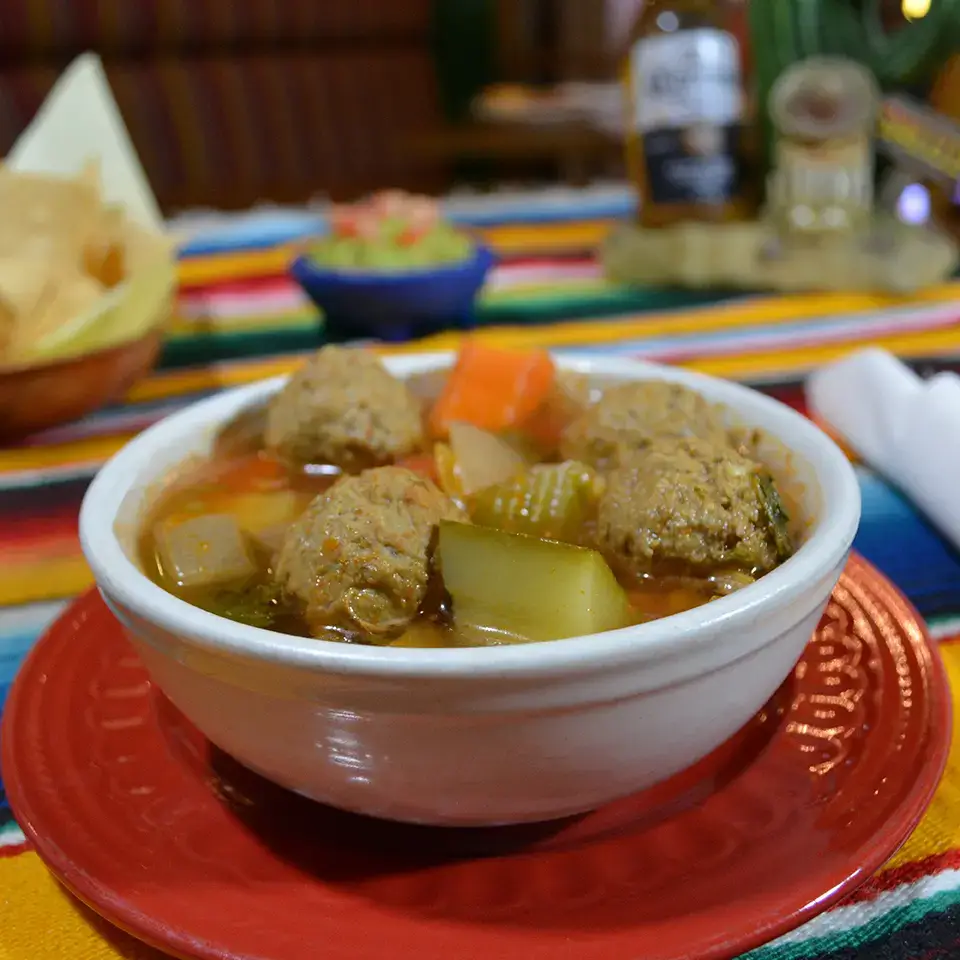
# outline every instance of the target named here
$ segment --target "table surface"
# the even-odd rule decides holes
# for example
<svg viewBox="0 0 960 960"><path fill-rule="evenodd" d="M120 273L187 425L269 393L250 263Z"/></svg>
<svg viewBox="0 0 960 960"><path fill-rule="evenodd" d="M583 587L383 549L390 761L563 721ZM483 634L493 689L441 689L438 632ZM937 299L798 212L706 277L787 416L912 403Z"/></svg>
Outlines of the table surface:
<svg viewBox="0 0 960 960"><path fill-rule="evenodd" d="M502 257L482 298L475 335L503 345L537 345L659 360L746 382L803 411L802 380L807 371L860 343L885 345L923 372L960 368L960 281L905 300L865 294L776 297L619 290L605 283L590 251L616 218L629 214L631 194L616 186L582 192L558 191L451 200L450 215L477 228ZM100 464L134 434L162 416L218 390L291 369L303 352L323 342L319 319L283 272L293 243L320 223L317 211L266 210L244 217L193 219L181 263L181 302L158 370L116 404L76 424L0 451L0 710L17 667L40 633L92 579L76 543L77 512L85 487ZM751 956L751 960L960 957L960 756L953 750L943 783L926 818L905 846L855 898ZM6 806L0 784L0 960L45 960L49 958L151 958L160 956L100 922L59 888L26 845ZM859 465L864 511L855 547L899 585L927 619L941 646L953 690L960 689L960 557L888 484ZM448 333L390 350L453 347L460 335Z"/></svg>

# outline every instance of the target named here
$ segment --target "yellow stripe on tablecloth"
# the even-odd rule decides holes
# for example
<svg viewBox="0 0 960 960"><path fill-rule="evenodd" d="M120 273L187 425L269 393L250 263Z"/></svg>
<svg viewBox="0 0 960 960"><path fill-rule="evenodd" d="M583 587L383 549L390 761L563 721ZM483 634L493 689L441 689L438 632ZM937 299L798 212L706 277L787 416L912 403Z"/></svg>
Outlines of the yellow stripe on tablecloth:
<svg viewBox="0 0 960 960"><path fill-rule="evenodd" d="M0 859L0 887L4 906L0 939L0 960L122 960L170 960L163 955L110 927L66 893L51 877L35 854L27 853L13 858Z"/></svg>
<svg viewBox="0 0 960 960"><path fill-rule="evenodd" d="M161 955L137 943L127 936L110 928L71 898L48 874L36 854L27 852L14 857L0 858L0 888L3 906L0 960L61 960L68 957L72 960L162 960ZM884 869L890 869L960 848L960 713L955 713L952 748L944 777L931 806L914 834ZM952 691L960 691L960 643L941 647Z"/></svg>
<svg viewBox="0 0 960 960"><path fill-rule="evenodd" d="M474 232L499 254L521 254L534 250L539 253L572 249L593 249L604 239L613 224L610 220L565 222L547 225L512 224L477 228ZM202 255L184 258L179 265L179 276L182 285L197 286L285 273L291 261L300 251L304 241L296 241L264 249Z"/></svg>
<svg viewBox="0 0 960 960"><path fill-rule="evenodd" d="M747 380L760 379L766 376L801 374L823 364L838 358L857 346L869 345L884 348L904 359L929 357L942 359L954 357L960 352L960 325L924 331L869 337L854 345L849 342L828 343L789 350L699 358L681 365L714 376Z"/></svg>
<svg viewBox="0 0 960 960"><path fill-rule="evenodd" d="M264 248L194 255L183 258L177 266L181 283L187 286L202 286L213 283L248 279L285 273L291 261L302 249L304 240L301 239ZM472 231L501 254L521 254L531 250L541 252L593 248L607 235L613 222L609 220L585 220L542 225L510 224L476 228Z"/></svg>
<svg viewBox="0 0 960 960"><path fill-rule="evenodd" d="M127 395L131 403L145 403L245 384L289 371L302 361L302 357L289 355L202 368L162 372L140 383ZM737 355L694 358L679 364L689 369L731 379L749 380L781 376L799 376L821 364L841 356L852 348L849 341L808 347ZM0 474L96 462L108 458L130 438L125 433L91 438L44 447L29 447L0 450ZM905 358L960 355L960 326L864 339L858 345L872 344L884 347ZM549 328L493 328L477 333L484 340L506 346L560 346L585 342L584 331L561 331L559 335ZM425 344L379 347L382 352L392 353L428 349L453 348L459 340L456 336L441 335ZM593 343L612 342L629 337L609 337L609 331L599 325Z"/></svg>
<svg viewBox="0 0 960 960"><path fill-rule="evenodd" d="M297 356L278 355L253 360L219 364L212 366L161 372L134 386L127 396L129 403L141 403L161 400L192 393L208 391L245 384L287 372L303 359Z"/></svg>
<svg viewBox="0 0 960 960"><path fill-rule="evenodd" d="M0 449L0 472L15 472L65 466L81 467L87 464L100 464L135 435L126 431L118 434L90 437L79 440L46 446L36 446Z"/></svg>
<svg viewBox="0 0 960 960"><path fill-rule="evenodd" d="M810 319L839 316L844 313L864 312L908 305L906 301L887 301L878 303L867 298L845 304L842 309L825 297L735 301L692 312L660 312L632 315L615 320L580 320L549 325L492 326L471 331L472 337L505 347L559 347L583 345L592 347L629 341L642 341L660 336L705 333L753 327L764 328ZM456 331L447 331L416 341L384 348L392 352L413 352L454 349L464 335ZM927 307L960 299L960 288L946 287L928 301L910 301L909 305ZM779 347L766 355L778 355L785 348Z"/></svg>
<svg viewBox="0 0 960 960"><path fill-rule="evenodd" d="M925 291L923 295L908 301L867 295L845 296L822 295L782 298L758 298L689 311L642 313L615 320L579 320L549 325L494 326L473 331L471 336L503 346L529 346L560 347L587 343L597 345L669 335L700 333L790 322L803 318L812 318L910 305L929 305L956 300L960 294L960 285L946 285ZM240 383L286 371L291 361L281 357L213 367L209 370L195 369L159 374L134 387L129 396L133 403ZM459 331L449 331L419 341L379 348L386 352L418 352L426 350L454 349L464 337ZM761 356L778 356L783 352L779 349ZM903 335L913 337L922 336L922 332Z"/></svg>
<svg viewBox="0 0 960 960"><path fill-rule="evenodd" d="M717 305L711 308L673 313L655 313L613 321L575 321L545 326L488 327L471 333L483 341L508 347L602 345L672 335L691 336L700 333L788 323L799 318L835 315L841 306L844 310L867 310L899 301L865 295L841 296L814 295L788 298L765 298ZM205 367L159 372L136 385L127 396L130 403L148 403L250 383L263 378L288 372L301 360L290 355L231 362ZM850 350L850 341L719 356L692 357L681 365L706 373L733 379L757 379L803 373ZM75 441L48 447L31 447L0 451L0 473L78 464L101 460L111 455L129 437L123 434ZM960 325L863 338L862 342L885 347L904 357L942 356L960 353ZM413 343L377 347L386 354L456 348L464 335L452 331ZM932 304L956 301L960 285L948 285L930 290L910 303Z"/></svg>
<svg viewBox="0 0 960 960"><path fill-rule="evenodd" d="M291 261L298 252L295 244L285 244L261 250L244 251L185 258L179 262L178 273L181 286L193 287L285 273Z"/></svg>
<svg viewBox="0 0 960 960"><path fill-rule="evenodd" d="M884 869L893 869L937 855L960 849L960 710L954 709L953 715L951 748L943 778L932 802L920 824L898 853L885 865ZM960 642L945 643L941 641L940 648L949 681L954 704L960 691Z"/></svg>
<svg viewBox="0 0 960 960"><path fill-rule="evenodd" d="M611 220L591 220L556 223L548 225L504 224L492 227L480 228L475 231L488 245L500 254L511 253L523 254L532 251L540 252L572 248L581 249L592 249L602 242L614 224Z"/></svg>
<svg viewBox="0 0 960 960"><path fill-rule="evenodd" d="M71 552L64 554L62 546L58 548L58 556L39 556L34 559L19 557L0 560L0 607L71 598L83 592L93 584L94 578L82 554L77 540L72 546Z"/></svg>

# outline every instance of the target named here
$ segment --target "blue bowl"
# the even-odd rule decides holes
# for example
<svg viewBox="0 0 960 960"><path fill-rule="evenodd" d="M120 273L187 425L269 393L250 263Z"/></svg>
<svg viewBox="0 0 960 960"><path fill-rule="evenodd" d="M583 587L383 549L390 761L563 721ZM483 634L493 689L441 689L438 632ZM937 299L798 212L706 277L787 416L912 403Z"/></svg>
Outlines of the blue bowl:
<svg viewBox="0 0 960 960"><path fill-rule="evenodd" d="M487 247L478 244L471 259L433 268L417 268L401 272L368 272L325 268L306 256L300 256L291 264L290 273L325 315L327 339L346 339L358 337L374 337L393 341L404 340L451 327L462 328L472 326L476 298L496 257Z"/></svg>

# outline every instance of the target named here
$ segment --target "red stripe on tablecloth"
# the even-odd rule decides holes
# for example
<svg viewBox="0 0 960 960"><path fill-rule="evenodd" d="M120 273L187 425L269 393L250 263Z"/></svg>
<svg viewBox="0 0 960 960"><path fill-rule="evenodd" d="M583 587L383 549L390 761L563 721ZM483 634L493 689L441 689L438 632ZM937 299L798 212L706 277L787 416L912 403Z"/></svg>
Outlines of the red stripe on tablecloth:
<svg viewBox="0 0 960 960"><path fill-rule="evenodd" d="M72 497L70 501L48 507L45 515L39 516L29 514L11 515L6 513L2 515L3 531L0 537L0 553L18 551L29 549L71 546L77 541L78 523L78 503Z"/></svg>
<svg viewBox="0 0 960 960"><path fill-rule="evenodd" d="M213 291L239 294L283 291L295 285L284 269L260 273L240 279L212 280L204 282L183 282L181 286L181 296L187 298ZM500 258L494 270L507 277L511 272L537 268L572 269L593 267L597 264L594 258L576 255L571 257L561 256L537 257L530 256L516 257L505 256ZM185 264L192 260L201 261L221 257L228 260L232 255L241 255L252 251L238 250L220 254L213 253L182 258Z"/></svg>
<svg viewBox="0 0 960 960"><path fill-rule="evenodd" d="M918 860L878 874L842 901L843 905L866 902L876 898L879 894L942 872L946 870L960 868L960 848Z"/></svg>
<svg viewBox="0 0 960 960"><path fill-rule="evenodd" d="M218 294L241 296L253 294L278 293L284 293L291 289L296 284L285 274L280 273L272 275L265 275L251 278L236 280L231 280L189 287L181 291L179 299L183 302L189 302L195 299L201 299L207 294L214 292Z"/></svg>
<svg viewBox="0 0 960 960"><path fill-rule="evenodd" d="M21 843L9 844L0 847L0 859L11 857L24 853L31 849L30 843L25 841Z"/></svg>

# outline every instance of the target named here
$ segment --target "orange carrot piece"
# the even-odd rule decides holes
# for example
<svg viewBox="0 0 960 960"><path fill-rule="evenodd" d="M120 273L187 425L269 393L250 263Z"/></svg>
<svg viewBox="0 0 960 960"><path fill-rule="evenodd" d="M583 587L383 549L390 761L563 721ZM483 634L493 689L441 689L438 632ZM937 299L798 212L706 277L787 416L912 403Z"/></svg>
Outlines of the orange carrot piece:
<svg viewBox="0 0 960 960"><path fill-rule="evenodd" d="M464 422L495 433L519 427L538 410L548 395L554 382L555 370L551 356L545 350L513 351L490 347L474 341L464 344L442 391L430 412L429 425L432 436L439 438L445 437L452 422Z"/></svg>
<svg viewBox="0 0 960 960"><path fill-rule="evenodd" d="M218 478L220 485L225 489L237 492L278 489L288 481L288 472L282 463L268 454L260 453L245 458L233 465Z"/></svg>
<svg viewBox="0 0 960 960"><path fill-rule="evenodd" d="M524 426L524 436L528 437L538 449L545 451L555 451L558 447L563 433L570 421L570 417L549 400L539 407Z"/></svg>
<svg viewBox="0 0 960 960"><path fill-rule="evenodd" d="M435 458L428 454L413 454L397 461L397 466L405 468L435 483L439 483L439 475Z"/></svg>

